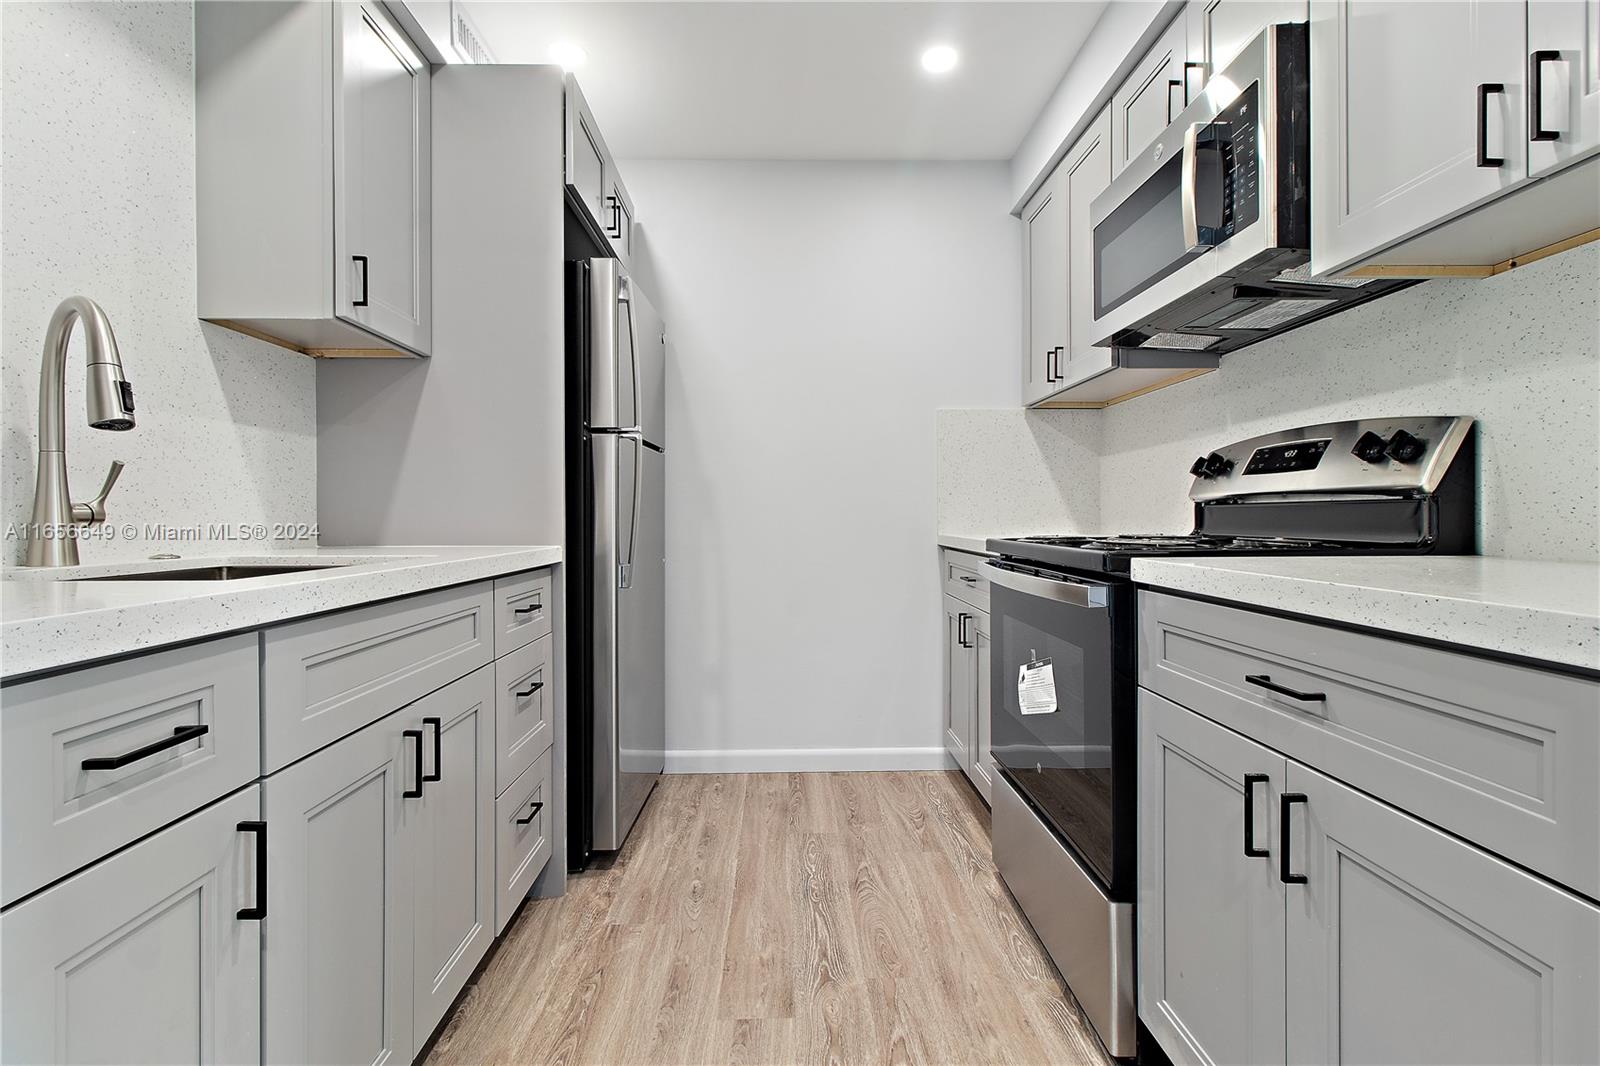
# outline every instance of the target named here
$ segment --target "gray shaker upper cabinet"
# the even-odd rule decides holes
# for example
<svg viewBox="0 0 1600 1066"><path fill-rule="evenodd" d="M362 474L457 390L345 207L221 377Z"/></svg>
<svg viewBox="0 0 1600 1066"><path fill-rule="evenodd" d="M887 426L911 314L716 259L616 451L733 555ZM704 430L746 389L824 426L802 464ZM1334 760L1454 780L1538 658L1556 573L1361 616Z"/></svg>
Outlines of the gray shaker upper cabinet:
<svg viewBox="0 0 1600 1066"><path fill-rule="evenodd" d="M617 165L600 132L597 122L574 77L568 73L565 82L565 178L570 198L581 204L591 225L603 237L612 254L626 266L630 265L630 259L635 213L633 202L622 182Z"/></svg>
<svg viewBox="0 0 1600 1066"><path fill-rule="evenodd" d="M1161 134L1187 105L1190 93L1198 89L1189 86L1188 39L1186 19L1180 14L1113 95L1111 104L1112 120L1112 175L1120 172Z"/></svg>
<svg viewBox="0 0 1600 1066"><path fill-rule="evenodd" d="M1309 16L1308 0L1190 0L1185 13L1188 61L1185 65L1185 84L1191 96L1200 92L1213 73L1224 69L1239 52L1268 25L1287 22L1305 22Z"/></svg>
<svg viewBox="0 0 1600 1066"><path fill-rule="evenodd" d="M1528 0L1528 43L1531 83L1539 87L1538 109L1543 136L1529 140L1529 173L1535 177L1554 172L1568 163L1600 150L1600 0ZM1535 68L1538 72L1537 83L1531 80Z"/></svg>
<svg viewBox="0 0 1600 1066"><path fill-rule="evenodd" d="M430 69L425 59L378 2L230 2L202 0L196 6L198 317L316 356L426 356L431 350L431 148Z"/></svg>
<svg viewBox="0 0 1600 1066"><path fill-rule="evenodd" d="M1600 224L1600 159L1595 158L1594 98L1595 3L1585 1L1541 5L1509 0L1442 0L1432 3L1390 3L1377 0L1311 0L1311 94L1312 270L1318 276L1487 276L1589 238Z"/></svg>
<svg viewBox="0 0 1600 1066"><path fill-rule="evenodd" d="M1024 208L1022 249L1024 311L1023 332L1025 348L1021 358L1023 403L1032 404L1056 392L1059 364L1069 341L1068 303L1068 265L1069 251L1066 194L1066 168L1058 166Z"/></svg>

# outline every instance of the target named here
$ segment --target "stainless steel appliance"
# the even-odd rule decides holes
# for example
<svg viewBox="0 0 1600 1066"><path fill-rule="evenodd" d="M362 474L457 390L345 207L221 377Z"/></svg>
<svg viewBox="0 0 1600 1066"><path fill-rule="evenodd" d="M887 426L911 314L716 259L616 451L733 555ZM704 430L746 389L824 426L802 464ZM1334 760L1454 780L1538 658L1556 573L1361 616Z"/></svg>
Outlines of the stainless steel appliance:
<svg viewBox="0 0 1600 1066"><path fill-rule="evenodd" d="M1299 23L1270 26L1244 49L1091 204L1094 343L1126 350L1187 351L1221 355L1413 283L1405 280L1353 279L1314 280L1310 277L1309 68L1307 25Z"/></svg>
<svg viewBox="0 0 1600 1066"><path fill-rule="evenodd" d="M993 849L1000 872L1112 1055L1129 1057L1136 1050L1133 920L1136 850L1136 589L1130 577L1132 559L1154 556L1379 553L1473 553L1476 542L1475 444L1471 418L1430 416L1342 422L1299 428L1248 439L1200 457L1191 468L1196 527L1188 535L1048 536L989 540L986 548L999 557L985 564L991 584L992 754L999 773L993 792Z"/></svg>
<svg viewBox="0 0 1600 1066"><path fill-rule="evenodd" d="M568 563L570 660L568 789L569 803L569 866L585 866L593 853L620 849L664 768L665 578L665 330L660 316L615 258L598 258L568 263L566 327L569 361L568 523L573 556Z"/></svg>

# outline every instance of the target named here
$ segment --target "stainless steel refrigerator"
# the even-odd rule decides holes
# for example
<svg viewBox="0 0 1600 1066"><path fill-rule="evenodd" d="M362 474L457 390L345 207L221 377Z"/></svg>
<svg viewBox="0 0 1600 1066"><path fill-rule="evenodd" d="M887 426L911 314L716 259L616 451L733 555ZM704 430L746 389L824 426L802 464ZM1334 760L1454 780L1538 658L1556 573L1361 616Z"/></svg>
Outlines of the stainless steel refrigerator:
<svg viewBox="0 0 1600 1066"><path fill-rule="evenodd" d="M600 258L568 263L566 329L569 361L568 508L571 655L569 697L569 865L580 869L594 853L620 849L664 768L665 490L664 325L658 313L616 260Z"/></svg>

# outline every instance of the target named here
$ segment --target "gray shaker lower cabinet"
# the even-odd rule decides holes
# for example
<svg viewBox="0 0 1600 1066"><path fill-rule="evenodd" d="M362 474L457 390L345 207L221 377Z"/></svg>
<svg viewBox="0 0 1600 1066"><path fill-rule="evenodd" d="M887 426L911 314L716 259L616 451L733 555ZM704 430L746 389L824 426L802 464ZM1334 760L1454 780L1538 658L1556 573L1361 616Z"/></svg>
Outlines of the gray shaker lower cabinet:
<svg viewBox="0 0 1600 1066"><path fill-rule="evenodd" d="M1600 1055L1600 908L1489 854L1149 692L1140 697L1139 1014L1175 1063L1595 1063Z"/></svg>
<svg viewBox="0 0 1600 1066"><path fill-rule="evenodd" d="M413 1056L413 951L412 836L420 816L418 797L408 795L419 783L421 746L402 734L401 713L382 719L267 779L263 784L264 811L269 827L269 889L263 965L263 1062L276 1063L408 1063Z"/></svg>
<svg viewBox="0 0 1600 1066"><path fill-rule="evenodd" d="M985 801L992 802L992 784L996 772L991 751L991 654L990 615L986 612L977 612L969 628L974 676L974 747L971 753L970 777Z"/></svg>
<svg viewBox="0 0 1600 1066"><path fill-rule="evenodd" d="M414 832L413 1031L419 1048L440 1021L485 954L495 934L495 849L496 845L494 724L496 691L493 665L484 667L402 710L406 728L422 728L424 744L423 794L407 827Z"/></svg>
<svg viewBox="0 0 1600 1066"><path fill-rule="evenodd" d="M1270 750L1151 693L1140 692L1138 960L1138 1013L1175 1063L1264 1064L1282 1062L1285 1048L1285 1000L1283 977L1285 934L1284 889L1272 857L1276 854L1277 796L1284 790L1286 759Z"/></svg>
<svg viewBox="0 0 1600 1066"><path fill-rule="evenodd" d="M1308 878L1304 884L1287 884L1288 1061L1293 1062L1402 1063L1600 1063L1600 908L1291 760L1288 766L1288 795L1306 797L1290 806L1290 875Z"/></svg>
<svg viewBox="0 0 1600 1066"><path fill-rule="evenodd" d="M973 615L972 609L947 593L944 597L944 655L943 732L946 751L962 770L970 775L973 744L973 694L975 683L973 664L968 652L966 635Z"/></svg>
<svg viewBox="0 0 1600 1066"><path fill-rule="evenodd" d="M259 793L251 787L198 812L8 910L0 920L4 994L0 1008L0 1059L8 1063L176 1063L260 1061L262 923L237 913L255 905L255 833L238 825L259 819Z"/></svg>

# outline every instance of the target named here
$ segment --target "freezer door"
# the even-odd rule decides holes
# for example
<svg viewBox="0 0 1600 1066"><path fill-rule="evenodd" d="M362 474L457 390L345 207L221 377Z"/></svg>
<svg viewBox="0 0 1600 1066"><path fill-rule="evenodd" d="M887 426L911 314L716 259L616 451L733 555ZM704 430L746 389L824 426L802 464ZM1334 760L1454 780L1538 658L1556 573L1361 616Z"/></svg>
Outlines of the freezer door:
<svg viewBox="0 0 1600 1066"><path fill-rule="evenodd" d="M620 848L664 767L664 456L629 434L595 434L592 439L595 485L595 548L593 564L594 631L593 698L594 849L604 851Z"/></svg>
<svg viewBox="0 0 1600 1066"><path fill-rule="evenodd" d="M589 425L596 429L638 429L645 441L658 447L665 447L664 372L664 329L659 313L614 259L594 259L589 263L588 312L590 347L590 394Z"/></svg>

